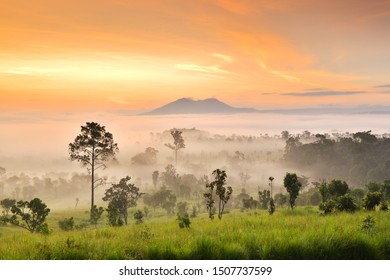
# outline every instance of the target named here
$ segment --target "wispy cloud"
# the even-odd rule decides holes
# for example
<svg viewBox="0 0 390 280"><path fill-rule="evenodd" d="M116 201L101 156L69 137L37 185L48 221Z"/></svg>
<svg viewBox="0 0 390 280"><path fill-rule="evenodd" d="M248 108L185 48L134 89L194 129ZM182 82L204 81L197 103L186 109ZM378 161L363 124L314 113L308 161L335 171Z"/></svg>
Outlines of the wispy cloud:
<svg viewBox="0 0 390 280"><path fill-rule="evenodd" d="M74 70L73 68L52 68L32 67L14 67L16 68L12 68L1 71L1 73L17 75L42 75L56 73Z"/></svg>
<svg viewBox="0 0 390 280"><path fill-rule="evenodd" d="M390 87L390 84L385 84L383 85L378 85L374 87L376 88L386 88Z"/></svg>
<svg viewBox="0 0 390 280"><path fill-rule="evenodd" d="M299 78L283 72L272 69L271 69L262 61L260 61L258 62L261 68L270 73L281 78L285 79L289 81L298 81L299 79Z"/></svg>
<svg viewBox="0 0 390 280"><path fill-rule="evenodd" d="M113 97L109 97L109 100L115 103L123 105L128 105L129 103L123 100Z"/></svg>
<svg viewBox="0 0 390 280"><path fill-rule="evenodd" d="M353 95L367 93L366 91L311 91L307 92L303 92L289 93L284 93L281 95L290 96L309 96L313 97L328 96L332 96L349 95Z"/></svg>
<svg viewBox="0 0 390 280"><path fill-rule="evenodd" d="M231 57L230 56L218 53L213 53L212 56L219 58L223 60L228 63L233 63L234 61L235 60Z"/></svg>
<svg viewBox="0 0 390 280"><path fill-rule="evenodd" d="M0 72L6 74L19 75L28 75L32 74L30 72L16 69L11 69L2 71Z"/></svg>
<svg viewBox="0 0 390 280"><path fill-rule="evenodd" d="M195 64L177 64L174 66L178 69L186 71L191 71L204 73L213 74L230 74L231 72L221 69L219 65L204 66Z"/></svg>
<svg viewBox="0 0 390 280"><path fill-rule="evenodd" d="M305 89L305 91L311 91L309 92L316 91L325 91L330 89L324 88L307 88L309 89Z"/></svg>

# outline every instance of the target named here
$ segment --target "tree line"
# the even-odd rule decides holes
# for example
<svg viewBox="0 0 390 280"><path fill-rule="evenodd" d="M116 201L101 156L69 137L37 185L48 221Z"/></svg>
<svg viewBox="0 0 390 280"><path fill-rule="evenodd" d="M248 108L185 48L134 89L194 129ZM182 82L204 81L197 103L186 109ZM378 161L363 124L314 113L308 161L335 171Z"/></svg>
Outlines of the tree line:
<svg viewBox="0 0 390 280"><path fill-rule="evenodd" d="M372 134L370 130L346 135L338 135L337 138L332 138L328 135L322 134L316 134L313 141L304 144L301 137L288 135L285 148L283 161L291 168L297 168L303 172L309 174L315 178L324 178L330 180L333 178L338 178L347 181L354 186L363 186L371 181L376 182L380 182L389 179L390 169L390 138L383 136L380 137Z"/></svg>

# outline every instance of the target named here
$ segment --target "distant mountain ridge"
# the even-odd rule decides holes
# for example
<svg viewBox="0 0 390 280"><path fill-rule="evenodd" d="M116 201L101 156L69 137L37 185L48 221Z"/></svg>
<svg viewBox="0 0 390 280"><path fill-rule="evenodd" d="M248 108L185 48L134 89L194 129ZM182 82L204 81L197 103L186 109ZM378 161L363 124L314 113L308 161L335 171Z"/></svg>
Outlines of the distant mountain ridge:
<svg viewBox="0 0 390 280"><path fill-rule="evenodd" d="M255 113L260 111L253 108L241 108L233 107L222 102L214 98L210 98L202 100L195 100L188 98L182 98L155 109L149 112L143 113L140 115L158 115L181 114L224 114L247 113Z"/></svg>

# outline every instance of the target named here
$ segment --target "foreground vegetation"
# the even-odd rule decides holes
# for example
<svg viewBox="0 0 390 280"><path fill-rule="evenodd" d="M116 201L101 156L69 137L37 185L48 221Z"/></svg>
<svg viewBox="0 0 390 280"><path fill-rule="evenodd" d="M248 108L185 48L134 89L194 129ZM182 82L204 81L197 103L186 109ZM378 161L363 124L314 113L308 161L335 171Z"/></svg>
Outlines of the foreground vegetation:
<svg viewBox="0 0 390 280"><path fill-rule="evenodd" d="M205 213L191 220L191 228L180 228L175 216L149 218L143 223L137 224L133 221L126 226L120 227L109 227L103 221L95 227L90 227L79 230L61 231L57 222L72 215L78 224L83 219L88 219L89 211L71 210L51 213L47 221L52 231L49 235L35 234L13 226L0 226L0 259L390 259L390 237L387 232L390 227L390 213L380 211L372 212L362 211L354 213L337 213L333 215L320 216L314 207L299 207L292 211L288 209L279 209L271 216L264 210L242 212L237 210L226 214L224 219L211 221ZM363 221L370 214L375 221L373 225L364 228Z"/></svg>

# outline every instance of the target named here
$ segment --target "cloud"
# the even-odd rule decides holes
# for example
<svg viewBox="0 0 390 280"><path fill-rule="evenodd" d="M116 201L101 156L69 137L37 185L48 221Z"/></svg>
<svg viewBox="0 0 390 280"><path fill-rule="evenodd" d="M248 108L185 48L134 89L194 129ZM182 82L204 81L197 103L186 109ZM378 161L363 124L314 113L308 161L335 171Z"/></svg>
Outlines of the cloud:
<svg viewBox="0 0 390 280"><path fill-rule="evenodd" d="M263 62L261 61L257 62L259 63L260 67L264 69L266 71L274 75L287 80L290 81L298 81L299 79L299 78L283 72L271 69Z"/></svg>
<svg viewBox="0 0 390 280"><path fill-rule="evenodd" d="M390 87L390 84L383 84L385 85L380 85L374 87L376 88L385 88Z"/></svg>
<svg viewBox="0 0 390 280"><path fill-rule="evenodd" d="M308 91L310 92L291 93L284 93L281 95L290 96L309 96L313 97L328 96L334 96L347 95L351 95L367 93L366 91Z"/></svg>
<svg viewBox="0 0 390 280"><path fill-rule="evenodd" d="M30 75L30 72L16 69L8 69L10 70L5 70L0 73L2 73L16 75Z"/></svg>
<svg viewBox="0 0 390 280"><path fill-rule="evenodd" d="M129 103L123 100L113 97L109 97L109 100L115 103L124 105L128 105Z"/></svg>
<svg viewBox="0 0 390 280"><path fill-rule="evenodd" d="M226 62L229 63L233 63L234 61L235 60L231 57L223 54L217 53L213 53L212 56L219 58L220 58Z"/></svg>
<svg viewBox="0 0 390 280"><path fill-rule="evenodd" d="M325 91L330 89L324 88L309 88L304 90L309 91Z"/></svg>
<svg viewBox="0 0 390 280"><path fill-rule="evenodd" d="M191 71L204 73L211 74L230 74L231 72L221 69L219 65L205 66L194 64L177 64L174 66L178 69L186 71Z"/></svg>
<svg viewBox="0 0 390 280"><path fill-rule="evenodd" d="M14 67L16 68L12 68L1 71L1 73L17 75L43 75L68 71L72 71L75 69L73 68L51 68L33 67Z"/></svg>

